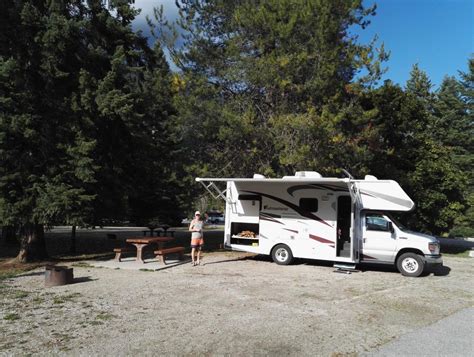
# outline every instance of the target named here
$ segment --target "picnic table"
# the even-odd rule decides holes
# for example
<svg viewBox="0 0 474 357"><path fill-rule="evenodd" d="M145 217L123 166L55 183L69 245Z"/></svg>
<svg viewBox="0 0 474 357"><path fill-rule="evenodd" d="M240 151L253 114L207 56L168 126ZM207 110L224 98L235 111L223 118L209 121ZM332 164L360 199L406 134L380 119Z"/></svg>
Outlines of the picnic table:
<svg viewBox="0 0 474 357"><path fill-rule="evenodd" d="M157 244L159 249L163 249L164 244L174 239L173 237L132 237L127 239L126 238L126 242L134 245L137 249L137 261L143 263L144 263L143 258L143 248L151 244Z"/></svg>

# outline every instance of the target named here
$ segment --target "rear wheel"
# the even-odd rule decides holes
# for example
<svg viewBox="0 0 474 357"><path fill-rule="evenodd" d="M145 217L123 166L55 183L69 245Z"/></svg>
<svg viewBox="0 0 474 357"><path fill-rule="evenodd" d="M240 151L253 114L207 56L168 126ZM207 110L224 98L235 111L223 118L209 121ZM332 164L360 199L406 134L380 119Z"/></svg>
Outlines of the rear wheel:
<svg viewBox="0 0 474 357"><path fill-rule="evenodd" d="M280 244L276 246L275 246L273 250L272 251L272 258L274 262L280 265L289 265L293 260L293 256L290 248L284 244Z"/></svg>
<svg viewBox="0 0 474 357"><path fill-rule="evenodd" d="M397 267L401 274L405 276L418 277L423 273L424 267L424 262L423 258L419 255L415 253L403 253L397 260Z"/></svg>

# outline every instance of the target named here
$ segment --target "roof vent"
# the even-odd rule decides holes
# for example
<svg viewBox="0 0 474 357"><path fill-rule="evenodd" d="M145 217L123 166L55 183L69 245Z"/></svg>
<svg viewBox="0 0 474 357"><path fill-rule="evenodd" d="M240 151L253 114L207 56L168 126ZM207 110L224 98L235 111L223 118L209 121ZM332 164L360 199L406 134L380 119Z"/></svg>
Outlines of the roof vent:
<svg viewBox="0 0 474 357"><path fill-rule="evenodd" d="M264 179L265 177L264 175L258 174L254 174L253 177L255 179Z"/></svg>
<svg viewBox="0 0 474 357"><path fill-rule="evenodd" d="M377 177L376 177L372 175L365 175L364 180L370 181L374 181L378 180Z"/></svg>
<svg viewBox="0 0 474 357"><path fill-rule="evenodd" d="M322 178L322 175L319 173L315 171L299 171L295 173L295 177L299 177L316 178Z"/></svg>

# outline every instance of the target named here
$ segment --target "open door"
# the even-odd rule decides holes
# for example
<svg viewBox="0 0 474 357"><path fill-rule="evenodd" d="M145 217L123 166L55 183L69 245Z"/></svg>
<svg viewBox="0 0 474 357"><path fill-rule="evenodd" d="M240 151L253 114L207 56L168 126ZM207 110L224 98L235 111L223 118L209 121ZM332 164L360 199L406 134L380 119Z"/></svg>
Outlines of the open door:
<svg viewBox="0 0 474 357"><path fill-rule="evenodd" d="M345 257L350 258L351 242L350 227L351 229L351 209L352 201L350 196L339 196L337 202L337 228L336 232L337 236L336 253L336 257Z"/></svg>

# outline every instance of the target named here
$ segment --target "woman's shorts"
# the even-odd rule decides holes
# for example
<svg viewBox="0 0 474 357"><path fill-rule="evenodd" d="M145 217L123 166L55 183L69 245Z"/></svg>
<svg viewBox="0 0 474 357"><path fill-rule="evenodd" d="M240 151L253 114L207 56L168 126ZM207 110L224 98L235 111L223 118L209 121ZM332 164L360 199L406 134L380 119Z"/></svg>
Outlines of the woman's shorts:
<svg viewBox="0 0 474 357"><path fill-rule="evenodd" d="M193 236L191 239L191 248L201 248L204 244L204 240L202 236L202 235L195 237L194 233Z"/></svg>
<svg viewBox="0 0 474 357"><path fill-rule="evenodd" d="M204 245L204 239L201 234L197 233L198 232L193 232L193 234L191 236L191 248L201 248L202 245Z"/></svg>

